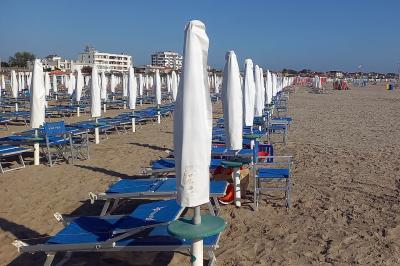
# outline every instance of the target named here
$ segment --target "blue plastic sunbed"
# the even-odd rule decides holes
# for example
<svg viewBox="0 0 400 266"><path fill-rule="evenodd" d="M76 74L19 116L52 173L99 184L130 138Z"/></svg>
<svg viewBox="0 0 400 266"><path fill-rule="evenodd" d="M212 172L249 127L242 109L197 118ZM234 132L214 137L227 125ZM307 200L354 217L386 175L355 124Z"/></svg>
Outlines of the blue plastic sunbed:
<svg viewBox="0 0 400 266"><path fill-rule="evenodd" d="M163 198L161 199L175 198L177 194L176 183L176 179L172 177L167 178L127 179L123 179L110 186L106 192L97 194L90 192L89 197L92 204L97 200L104 200L106 201L101 212L101 216L112 212L119 206L120 200L127 199L142 199ZM214 214L219 211L219 206L217 198L225 195L228 183L225 181L210 180L210 198L214 201L215 209L210 202L209 207L210 212ZM112 202L112 208L108 208Z"/></svg>
<svg viewBox="0 0 400 266"><path fill-rule="evenodd" d="M61 219L65 227L54 236L49 238L45 243L41 244L32 245L18 240L13 243L18 249L19 253L26 253L45 252L48 256L45 264L50 266L57 252L99 252L122 251L186 251L190 246L191 242L170 236L167 232L167 227L168 223L178 218L184 210L173 200L154 202L143 204L138 207L129 215L93 216L81 217L67 220ZM216 259L213 252L217 246L220 234L204 239L204 247L209 253L211 260Z"/></svg>

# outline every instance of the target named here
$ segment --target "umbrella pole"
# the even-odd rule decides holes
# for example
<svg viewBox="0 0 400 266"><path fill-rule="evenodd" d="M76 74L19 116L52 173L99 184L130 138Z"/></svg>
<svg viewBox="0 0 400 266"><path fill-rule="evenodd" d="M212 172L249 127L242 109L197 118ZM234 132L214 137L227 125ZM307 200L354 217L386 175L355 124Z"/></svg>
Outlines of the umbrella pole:
<svg viewBox="0 0 400 266"><path fill-rule="evenodd" d="M106 103L104 101L103 106L103 112L106 113Z"/></svg>
<svg viewBox="0 0 400 266"><path fill-rule="evenodd" d="M15 111L18 112L19 111L18 106L18 102L16 102L15 105Z"/></svg>
<svg viewBox="0 0 400 266"><path fill-rule="evenodd" d="M241 207L241 195L240 178L240 168L233 168L233 177L234 181L235 195L235 206L237 207Z"/></svg>
<svg viewBox="0 0 400 266"><path fill-rule="evenodd" d="M38 165L40 164L39 151L39 144L38 142L34 142L34 165ZM38 138L38 129L35 129L35 138Z"/></svg>
<svg viewBox="0 0 400 266"><path fill-rule="evenodd" d="M80 117L80 102L78 102L77 111L77 117Z"/></svg>
<svg viewBox="0 0 400 266"><path fill-rule="evenodd" d="M135 123L134 111L132 111L132 132L136 132Z"/></svg>
<svg viewBox="0 0 400 266"><path fill-rule="evenodd" d="M203 266L203 239L193 239L192 244L191 251L192 249L192 266ZM202 223L201 222L201 213L200 206L198 206L194 208L193 224L197 225Z"/></svg>
<svg viewBox="0 0 400 266"><path fill-rule="evenodd" d="M123 102L123 109L126 109L127 105L126 107L126 99L124 99Z"/></svg>
<svg viewBox="0 0 400 266"><path fill-rule="evenodd" d="M160 123L160 118L161 120L160 115L160 109L159 111L160 105L157 105L157 110L158 108L157 113L157 121L159 125Z"/></svg>
<svg viewBox="0 0 400 266"><path fill-rule="evenodd" d="M96 118L95 121L96 125L95 130L95 144L99 144L100 140L99 135L99 128L97 124L98 124L98 118Z"/></svg>

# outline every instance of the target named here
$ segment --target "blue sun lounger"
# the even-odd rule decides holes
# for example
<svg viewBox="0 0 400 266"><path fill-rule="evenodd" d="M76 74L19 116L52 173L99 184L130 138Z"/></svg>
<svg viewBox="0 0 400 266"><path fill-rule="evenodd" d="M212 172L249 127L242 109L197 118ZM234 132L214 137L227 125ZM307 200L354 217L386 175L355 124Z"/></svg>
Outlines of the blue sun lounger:
<svg viewBox="0 0 400 266"><path fill-rule="evenodd" d="M70 255L73 252L99 252L134 251L138 252L163 251L188 251L192 242L176 238L168 234L167 227L170 222L177 219L182 213L184 209L178 205L175 200L168 200L166 201L159 201L143 204L136 208L131 214L127 215L95 216L79 217L74 219L63 219L61 215L59 220L64 224L65 228L58 232L55 236L51 237L43 244L30 245L19 240L14 241L13 245L17 247L20 253L29 253L44 252L48 255L45 265L51 265L57 252L66 252ZM214 250L217 248L220 234L204 239L204 248L208 253L212 262L215 260Z"/></svg>
<svg viewBox="0 0 400 266"><path fill-rule="evenodd" d="M0 145L0 169L2 173L3 173L14 170L25 168L25 164L24 161L22 157L22 153L27 152L32 150L27 148L17 146L7 145ZM12 168L4 169L3 167L3 163L2 159L12 157L14 156L18 156L20 166Z"/></svg>
<svg viewBox="0 0 400 266"><path fill-rule="evenodd" d="M175 172L175 158L171 157L173 158L163 158L152 162L151 167L149 168L143 168L141 172L144 175L167 175L171 173ZM221 165L222 159L211 159L210 166L210 170L214 170L215 169L219 166Z"/></svg>
<svg viewBox="0 0 400 266"><path fill-rule="evenodd" d="M176 179L172 177L167 178L157 178L135 179L123 179L111 185L106 192L97 194L90 192L89 197L92 204L97 200L105 200L105 203L101 212L101 215L105 215L111 213L119 206L120 200L129 199L155 199L153 198L163 199L176 198L177 193L176 184ZM225 181L210 180L210 198L214 201L215 209L212 205L211 200L208 205L210 212L215 215L219 210L219 206L217 198L225 195L228 183ZM109 209L111 203L113 204Z"/></svg>

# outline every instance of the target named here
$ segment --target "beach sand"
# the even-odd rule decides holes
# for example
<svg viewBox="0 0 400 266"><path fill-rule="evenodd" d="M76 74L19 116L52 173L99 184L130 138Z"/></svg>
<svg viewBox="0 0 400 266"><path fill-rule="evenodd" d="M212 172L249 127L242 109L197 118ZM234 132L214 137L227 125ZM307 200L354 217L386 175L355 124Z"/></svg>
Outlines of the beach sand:
<svg viewBox="0 0 400 266"><path fill-rule="evenodd" d="M295 121L290 129L288 146L275 145L276 155L294 155L292 197L292 208L287 211L283 204L282 193L275 193L262 199L258 213L252 210L252 183L240 209L229 206L222 207L221 215L229 222L222 236L217 254L217 265L246 265L375 264L400 265L400 210L399 203L400 181L400 120L398 114L400 103L400 93L386 91L383 84L347 91L332 91L329 86L325 94L314 94L302 87L290 96L289 111ZM45 165L28 168L0 175L0 265L41 265L46 257L41 253L19 255L11 243L15 239L39 238L54 234L63 227L53 217L54 212L77 215L97 215L101 209L101 204L91 205L87 199L89 191L101 192L118 179L139 175L141 167L147 167L151 160L167 156L165 149L172 149L172 118L165 118L160 125L150 124L138 127L136 133L112 134L108 140L102 140L99 145L91 145L91 160L77 162L74 166L63 163L51 168ZM141 253L118 252L114 253L88 253L74 254L65 265L188 265L189 257L184 254L163 252ZM128 212L137 202L128 202L118 212ZM25 129L20 126L10 128L9 132ZM220 105L214 108L220 114Z"/></svg>

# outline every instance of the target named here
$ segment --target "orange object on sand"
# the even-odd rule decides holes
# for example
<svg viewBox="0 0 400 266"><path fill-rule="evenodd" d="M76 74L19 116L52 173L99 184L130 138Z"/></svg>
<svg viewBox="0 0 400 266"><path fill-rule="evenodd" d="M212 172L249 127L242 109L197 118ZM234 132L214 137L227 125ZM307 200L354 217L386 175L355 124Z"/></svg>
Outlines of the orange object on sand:
<svg viewBox="0 0 400 266"><path fill-rule="evenodd" d="M233 184L229 184L227 188L225 196L219 197L218 200L221 204L226 205L230 204L231 203L234 201L234 188Z"/></svg>

